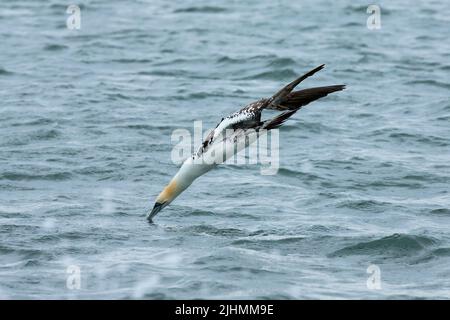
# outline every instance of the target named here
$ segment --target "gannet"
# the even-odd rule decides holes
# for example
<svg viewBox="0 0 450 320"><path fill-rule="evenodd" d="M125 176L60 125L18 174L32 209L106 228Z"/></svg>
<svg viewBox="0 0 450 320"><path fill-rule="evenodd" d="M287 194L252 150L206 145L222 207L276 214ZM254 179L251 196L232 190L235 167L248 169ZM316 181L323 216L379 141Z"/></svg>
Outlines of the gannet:
<svg viewBox="0 0 450 320"><path fill-rule="evenodd" d="M147 215L147 220L151 223L156 215L192 184L194 180L212 169L249 145L258 139L258 132L278 128L290 117L301 108L313 101L326 96L331 93L345 89L345 85L338 85L310 88L297 91L293 91L296 86L304 80L324 68L324 63L291 82L269 98L264 98L251 103L238 111L221 120L218 124L209 134L195 153L185 160L176 174L158 196L152 209ZM273 118L261 121L262 110L274 110L282 112ZM247 142L243 144L236 141L242 141L242 137ZM233 133L225 135L225 131Z"/></svg>

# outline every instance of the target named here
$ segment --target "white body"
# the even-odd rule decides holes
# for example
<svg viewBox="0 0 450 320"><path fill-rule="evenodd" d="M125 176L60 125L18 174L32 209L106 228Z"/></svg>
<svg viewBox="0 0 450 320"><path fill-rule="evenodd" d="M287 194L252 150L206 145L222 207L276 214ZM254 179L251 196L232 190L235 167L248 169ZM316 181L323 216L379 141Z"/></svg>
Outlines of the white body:
<svg viewBox="0 0 450 320"><path fill-rule="evenodd" d="M236 154L256 141L261 134L265 134L265 131L256 132L255 130L239 130L234 132L225 138L209 146L207 150L199 156L193 155L184 161L181 167L173 179L182 190L181 191L185 190L197 178L211 170L217 165L225 162L231 158Z"/></svg>

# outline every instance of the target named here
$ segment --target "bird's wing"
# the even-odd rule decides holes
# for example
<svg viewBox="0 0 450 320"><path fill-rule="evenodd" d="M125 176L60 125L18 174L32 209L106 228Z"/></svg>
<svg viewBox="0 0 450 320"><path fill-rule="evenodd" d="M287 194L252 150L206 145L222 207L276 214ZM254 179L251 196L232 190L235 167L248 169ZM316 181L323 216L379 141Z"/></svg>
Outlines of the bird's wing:
<svg viewBox="0 0 450 320"><path fill-rule="evenodd" d="M261 112L262 110L261 105L265 104L268 99L262 99L249 104L240 110L232 114L227 117L222 119L217 125L209 134L205 139L202 144L197 151L197 155L200 155L208 149L208 147L218 141L222 141L226 134L228 129L234 132L241 129L245 130L253 128L255 129L259 128L262 123L261 121Z"/></svg>
<svg viewBox="0 0 450 320"><path fill-rule="evenodd" d="M317 72L323 69L325 65L323 64L313 69L296 79L284 87L280 90L274 95L271 98L270 97L262 108L269 109L273 109L278 110L277 107L285 102L289 95L295 87L307 78L313 75Z"/></svg>
<svg viewBox="0 0 450 320"><path fill-rule="evenodd" d="M345 85L334 85L332 86L318 87L301 90L292 92L287 95L283 102L276 105L271 106L266 108L280 111L292 110L297 109L297 110L311 102L326 96L331 93L345 89Z"/></svg>
<svg viewBox="0 0 450 320"><path fill-rule="evenodd" d="M313 101L324 97L333 92L340 91L345 89L345 85L333 85L335 86L319 87L306 89L290 93L284 100L282 104L279 104L273 107L274 110L283 111L284 112L273 118L262 122L260 128L264 129L269 130L277 128L282 125L285 121L299 110L299 109Z"/></svg>
<svg viewBox="0 0 450 320"><path fill-rule="evenodd" d="M231 129L235 131L241 129L245 130L250 129L273 129L278 127L303 106L304 106L317 99L324 97L333 92L343 90L346 86L340 85L313 88L296 91L292 91L296 86L304 80L324 68L324 63L296 79L281 89L276 94L269 98L264 98L249 104L240 110L221 120L214 130L211 131L197 151L197 155L200 155L207 150L210 145L222 140L227 129ZM281 114L271 119L261 122L261 114L264 109L268 109L280 111L286 111Z"/></svg>

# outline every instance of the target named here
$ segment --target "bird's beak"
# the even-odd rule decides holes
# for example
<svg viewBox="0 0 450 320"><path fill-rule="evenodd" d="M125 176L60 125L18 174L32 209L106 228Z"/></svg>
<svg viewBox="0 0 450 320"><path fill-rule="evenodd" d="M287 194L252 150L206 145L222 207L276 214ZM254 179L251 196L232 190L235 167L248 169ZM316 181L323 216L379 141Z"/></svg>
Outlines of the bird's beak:
<svg viewBox="0 0 450 320"><path fill-rule="evenodd" d="M156 202L152 210L147 216L147 220L151 223L153 222L152 219L164 208L166 203L165 202L163 203Z"/></svg>

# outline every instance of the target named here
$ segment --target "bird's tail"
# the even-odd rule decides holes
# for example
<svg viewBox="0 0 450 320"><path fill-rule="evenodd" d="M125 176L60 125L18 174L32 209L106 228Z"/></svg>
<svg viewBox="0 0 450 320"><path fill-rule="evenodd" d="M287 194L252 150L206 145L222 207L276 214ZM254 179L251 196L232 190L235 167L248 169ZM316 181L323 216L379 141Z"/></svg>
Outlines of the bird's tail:
<svg viewBox="0 0 450 320"><path fill-rule="evenodd" d="M262 123L261 128L264 129L269 130L274 129L279 127L290 117L299 110L297 108L296 110L292 110L284 112L273 118L265 121Z"/></svg>
<svg viewBox="0 0 450 320"><path fill-rule="evenodd" d="M310 103L311 102L326 96L331 93L345 89L345 85L335 85L333 86L319 87L301 90L300 91L292 92L288 95L282 105L278 105L277 107L272 109L280 111L286 111L271 119L267 120L262 123L261 128L267 130L274 129L279 127L290 117L294 114L302 107Z"/></svg>

